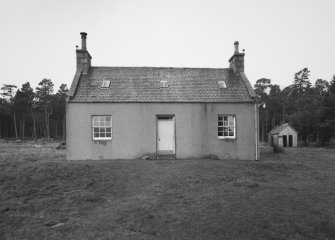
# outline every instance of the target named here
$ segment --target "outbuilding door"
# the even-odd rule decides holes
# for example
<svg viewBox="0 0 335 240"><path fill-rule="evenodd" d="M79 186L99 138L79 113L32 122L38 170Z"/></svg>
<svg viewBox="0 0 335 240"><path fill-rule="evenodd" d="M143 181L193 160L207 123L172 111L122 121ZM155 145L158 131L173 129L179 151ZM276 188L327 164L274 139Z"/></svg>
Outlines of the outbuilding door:
<svg viewBox="0 0 335 240"><path fill-rule="evenodd" d="M283 135L283 147L287 147L287 135Z"/></svg>
<svg viewBox="0 0 335 240"><path fill-rule="evenodd" d="M293 135L289 135L289 147L293 147Z"/></svg>
<svg viewBox="0 0 335 240"><path fill-rule="evenodd" d="M174 116L157 116L157 152L159 155L164 154L175 154L175 127Z"/></svg>

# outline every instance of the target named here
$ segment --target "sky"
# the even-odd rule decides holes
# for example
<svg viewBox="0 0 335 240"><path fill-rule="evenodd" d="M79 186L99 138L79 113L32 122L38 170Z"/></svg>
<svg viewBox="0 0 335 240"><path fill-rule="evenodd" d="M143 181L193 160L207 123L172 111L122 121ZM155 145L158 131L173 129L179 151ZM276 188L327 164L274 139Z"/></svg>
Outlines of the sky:
<svg viewBox="0 0 335 240"><path fill-rule="evenodd" d="M0 87L4 84L13 84L21 88L22 84L28 81L35 88L43 78L51 79L55 85L55 92L63 82L70 87L76 70L75 45L81 45L80 32L87 32L87 48L92 57L92 66L137 66L168 67L229 68L228 61L234 51L234 41L239 41L241 49L245 49L245 73L253 86L259 78L269 78L274 83L284 87L292 84L294 74L306 66L311 72L310 80L313 85L316 79L320 78L330 81L335 72L335 0L329 0L157 0L0 0L0 70Z"/></svg>

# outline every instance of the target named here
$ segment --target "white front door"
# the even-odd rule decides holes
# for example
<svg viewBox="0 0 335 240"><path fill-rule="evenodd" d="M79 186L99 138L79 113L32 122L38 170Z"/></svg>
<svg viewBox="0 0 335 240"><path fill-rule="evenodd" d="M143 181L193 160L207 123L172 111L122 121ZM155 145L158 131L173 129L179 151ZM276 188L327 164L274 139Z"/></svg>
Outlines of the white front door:
<svg viewBox="0 0 335 240"><path fill-rule="evenodd" d="M175 130L174 117L172 116L158 116L157 119L157 153L160 154L174 154L175 152Z"/></svg>

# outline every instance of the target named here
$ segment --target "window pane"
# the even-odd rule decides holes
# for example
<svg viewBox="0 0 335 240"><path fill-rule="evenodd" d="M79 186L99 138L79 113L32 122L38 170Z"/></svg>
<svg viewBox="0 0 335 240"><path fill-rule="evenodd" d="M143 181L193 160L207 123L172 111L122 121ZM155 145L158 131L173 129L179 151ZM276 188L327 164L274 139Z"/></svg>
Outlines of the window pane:
<svg viewBox="0 0 335 240"><path fill-rule="evenodd" d="M230 127L231 126L234 126L234 120L233 119L229 119L228 123Z"/></svg>
<svg viewBox="0 0 335 240"><path fill-rule="evenodd" d="M93 117L93 127L99 126L99 124L98 126L99 122L97 118L95 117Z"/></svg>
<svg viewBox="0 0 335 240"><path fill-rule="evenodd" d="M218 126L223 126L223 122L221 121L219 121Z"/></svg>
<svg viewBox="0 0 335 240"><path fill-rule="evenodd" d="M229 131L229 136L234 136L234 132Z"/></svg>
<svg viewBox="0 0 335 240"><path fill-rule="evenodd" d="M111 133L111 128L106 128L106 132L109 133Z"/></svg>
<svg viewBox="0 0 335 240"><path fill-rule="evenodd" d="M110 137L109 138L111 137L111 133L106 133L106 137Z"/></svg>
<svg viewBox="0 0 335 240"><path fill-rule="evenodd" d="M99 137L99 133L94 133L94 138L98 138Z"/></svg>
<svg viewBox="0 0 335 240"><path fill-rule="evenodd" d="M99 132L99 128L94 128L94 133L98 133Z"/></svg>
<svg viewBox="0 0 335 240"><path fill-rule="evenodd" d="M110 122L111 121L111 117L110 116L106 116L106 121Z"/></svg>
<svg viewBox="0 0 335 240"><path fill-rule="evenodd" d="M105 133L106 131L106 129L104 128L100 128L100 133Z"/></svg>
<svg viewBox="0 0 335 240"><path fill-rule="evenodd" d="M100 133L100 137L103 138L105 137L105 133Z"/></svg>
<svg viewBox="0 0 335 240"><path fill-rule="evenodd" d="M218 136L223 136L223 132L218 132Z"/></svg>
<svg viewBox="0 0 335 240"><path fill-rule="evenodd" d="M228 136L228 132L224 132L224 136Z"/></svg>

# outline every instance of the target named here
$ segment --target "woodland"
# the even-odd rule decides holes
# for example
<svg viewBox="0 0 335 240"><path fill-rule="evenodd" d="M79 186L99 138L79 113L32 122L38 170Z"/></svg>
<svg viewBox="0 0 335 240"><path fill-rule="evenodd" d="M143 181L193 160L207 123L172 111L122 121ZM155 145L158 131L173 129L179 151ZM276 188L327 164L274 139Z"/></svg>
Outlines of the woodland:
<svg viewBox="0 0 335 240"><path fill-rule="evenodd" d="M65 140L66 133L65 130L65 106L68 89L66 84L62 84L56 93L54 93L54 85L51 79L42 79L34 91L29 82L24 83L21 88L11 84L5 84L1 87L0 104L0 139L13 140L24 140L31 139L35 140L40 138Z"/></svg>
<svg viewBox="0 0 335 240"><path fill-rule="evenodd" d="M335 136L335 74L330 81L322 79L316 79L313 85L310 80L310 69L304 68L295 74L292 84L281 90L279 85L271 83L271 79L264 78L257 80L254 86L255 93L259 96L259 111L260 141L267 142L267 133L276 126L284 123L288 123L296 129L298 133L300 145L308 145L311 143L315 143L319 145L324 145L332 140Z"/></svg>

